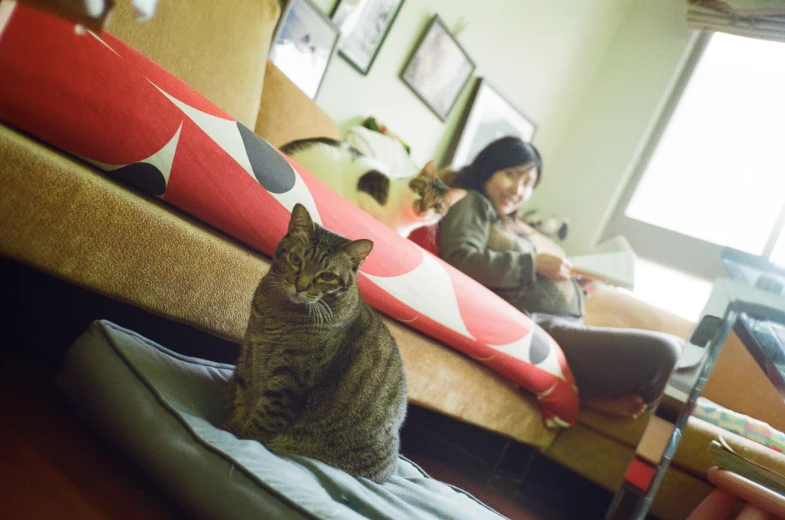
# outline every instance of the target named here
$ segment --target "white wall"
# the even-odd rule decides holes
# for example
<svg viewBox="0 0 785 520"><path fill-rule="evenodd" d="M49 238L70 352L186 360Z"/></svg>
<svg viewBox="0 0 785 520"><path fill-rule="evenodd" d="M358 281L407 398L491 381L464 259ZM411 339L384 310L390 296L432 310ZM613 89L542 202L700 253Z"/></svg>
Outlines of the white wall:
<svg viewBox="0 0 785 520"><path fill-rule="evenodd" d="M316 102L343 127L371 114L411 144L414 159L420 164L433 157L440 163L464 112L474 79L465 90L445 124L440 121L398 77L430 17L437 12L451 29L463 17L469 24L457 37L477 65L475 76L483 76L539 125L534 141L545 159L545 176L529 206L569 217L571 228L565 247L573 254L587 250L596 242L629 177L634 159L644 141L687 53L692 37L685 21L686 0L447 0L406 0L367 77L360 74L338 55L332 60ZM314 0L329 15L337 0Z"/></svg>
<svg viewBox="0 0 785 520"><path fill-rule="evenodd" d="M565 249L574 254L590 249L596 242L613 211L635 166L635 162L677 78L696 36L689 30L685 21L686 5L685 0L634 0L627 11L590 86L581 100L559 146L546 159L546 169L542 184L529 204L570 218L570 229Z"/></svg>
<svg viewBox="0 0 785 520"><path fill-rule="evenodd" d="M477 65L475 76L484 76L539 126L534 141L546 157L552 156L592 79L630 0L412 0L406 0L368 75L364 77L338 55L331 62L316 101L342 127L368 115L373 115L412 145L412 157L420 164L433 157L440 163L449 146L454 129L460 120L475 80L471 80L445 123L441 122L400 79L400 73L425 27L434 14L438 14L452 30L461 17L469 23L458 39ZM337 2L333 0L315 0L329 16Z"/></svg>

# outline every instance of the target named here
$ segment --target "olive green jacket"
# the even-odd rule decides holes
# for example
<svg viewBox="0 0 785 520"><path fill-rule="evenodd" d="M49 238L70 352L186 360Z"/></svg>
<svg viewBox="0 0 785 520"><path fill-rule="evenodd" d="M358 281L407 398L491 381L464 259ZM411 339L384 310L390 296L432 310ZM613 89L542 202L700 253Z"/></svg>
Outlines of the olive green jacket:
<svg viewBox="0 0 785 520"><path fill-rule="evenodd" d="M480 192L469 190L467 196L452 207L442 221L439 233L439 246L441 256L444 260L490 289L517 308L530 313L537 312L583 317L583 291L574 279L561 282L552 281L537 274L535 270L536 251L533 243L525 235L516 233L507 226L497 214L489 200Z"/></svg>

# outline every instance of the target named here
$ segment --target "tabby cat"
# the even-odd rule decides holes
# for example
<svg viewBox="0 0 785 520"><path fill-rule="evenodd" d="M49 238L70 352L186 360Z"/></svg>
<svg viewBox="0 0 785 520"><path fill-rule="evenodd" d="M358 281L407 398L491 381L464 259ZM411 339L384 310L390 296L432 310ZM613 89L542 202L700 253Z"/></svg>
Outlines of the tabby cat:
<svg viewBox="0 0 785 520"><path fill-rule="evenodd" d="M420 227L433 225L446 215L449 207L465 195L464 190L450 188L438 178L434 161L429 161L418 174L412 177L396 178L390 175L387 168L379 161L363 154L345 142L327 138L314 138L293 141L281 147L281 151L322 181L343 197L392 229L405 238L414 230Z"/></svg>
<svg viewBox="0 0 785 520"><path fill-rule="evenodd" d="M372 249L374 243L365 239L350 241L314 223L306 209L298 203L293 209L287 233L278 243L271 269L262 279L254 294L247 332L229 389L229 413L224 427L239 437L258 440L271 450L295 453L315 458L354 475L382 482L395 470L399 448L399 429L404 419L407 402L406 384L400 354L394 339L376 312L361 300L356 282L357 271Z"/></svg>

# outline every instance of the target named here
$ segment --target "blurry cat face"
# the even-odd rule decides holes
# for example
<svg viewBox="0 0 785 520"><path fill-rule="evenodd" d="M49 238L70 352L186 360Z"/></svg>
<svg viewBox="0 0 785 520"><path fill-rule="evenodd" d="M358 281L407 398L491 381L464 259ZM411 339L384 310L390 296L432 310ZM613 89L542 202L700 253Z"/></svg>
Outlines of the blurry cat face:
<svg viewBox="0 0 785 520"><path fill-rule="evenodd" d="M273 264L273 268L284 294L291 302L309 307L315 305L321 308L334 304L339 301L356 282L356 271L371 251L373 243L369 240L350 241L313 223L307 210L298 203L293 210L287 234L282 238L277 247Z"/></svg>
<svg viewBox="0 0 785 520"><path fill-rule="evenodd" d="M410 180L409 187L414 195L413 210L425 224L434 224L444 217L451 206L460 200L466 194L465 190L450 188L437 177L434 161L429 161L423 168L419 174Z"/></svg>

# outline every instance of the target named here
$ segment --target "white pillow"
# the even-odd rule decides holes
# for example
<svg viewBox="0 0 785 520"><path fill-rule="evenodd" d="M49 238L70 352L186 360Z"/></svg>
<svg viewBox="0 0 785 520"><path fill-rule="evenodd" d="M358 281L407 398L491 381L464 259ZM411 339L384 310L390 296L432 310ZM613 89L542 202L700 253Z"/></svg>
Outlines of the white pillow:
<svg viewBox="0 0 785 520"><path fill-rule="evenodd" d="M376 159L388 167L391 177L410 177L418 173L422 167L414 163L399 140L384 134L357 125L350 128L346 131L345 141L365 155Z"/></svg>

